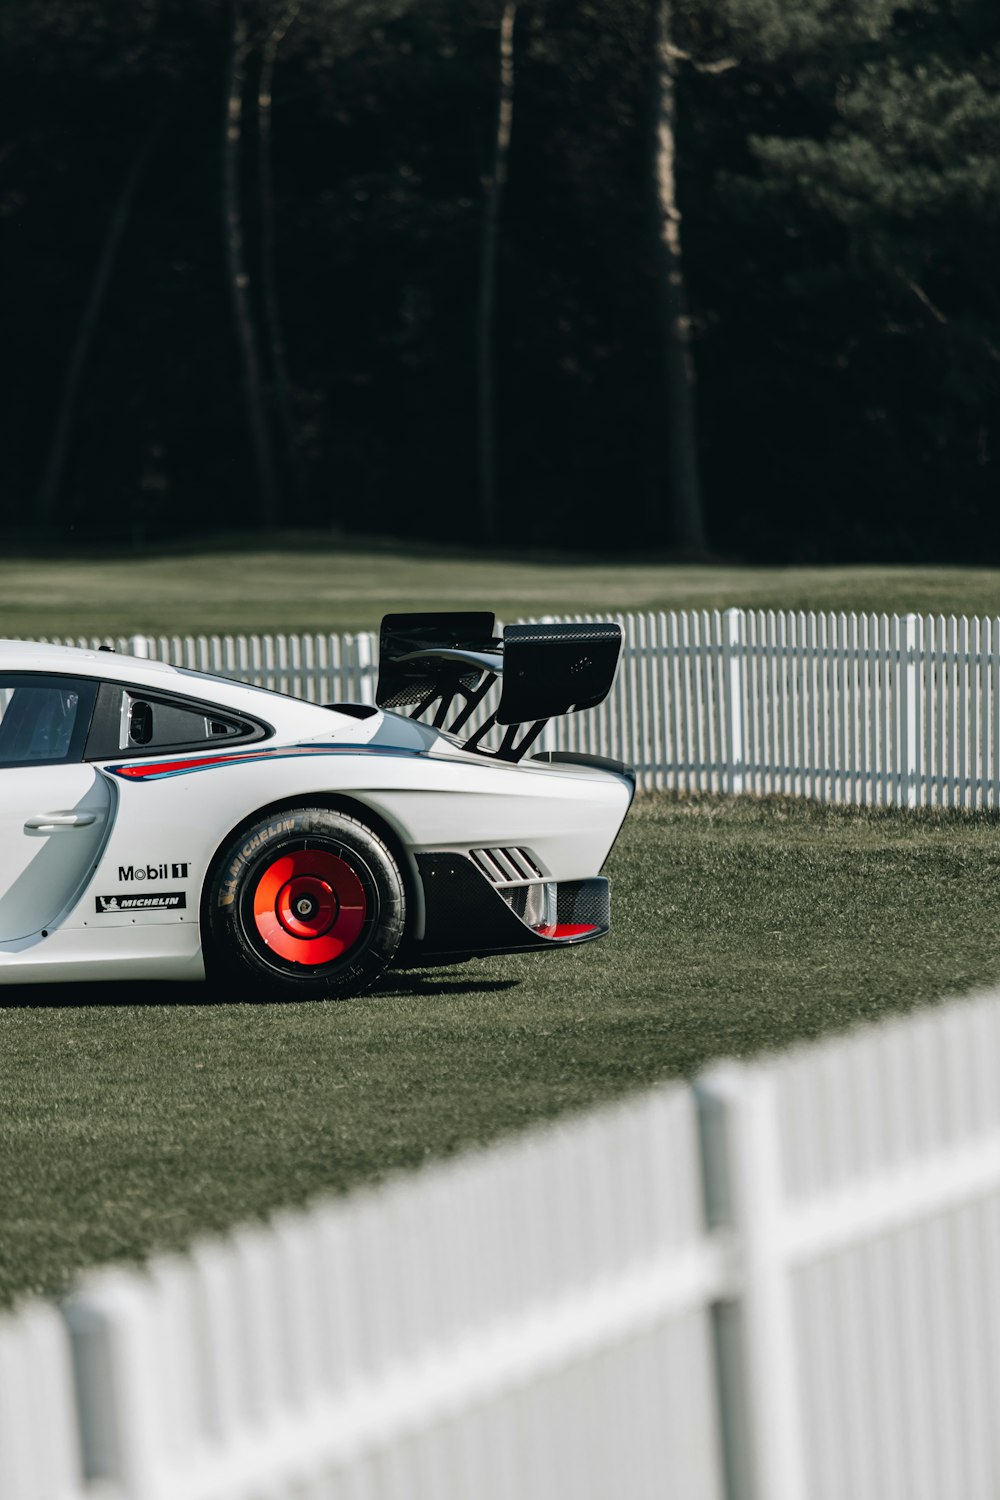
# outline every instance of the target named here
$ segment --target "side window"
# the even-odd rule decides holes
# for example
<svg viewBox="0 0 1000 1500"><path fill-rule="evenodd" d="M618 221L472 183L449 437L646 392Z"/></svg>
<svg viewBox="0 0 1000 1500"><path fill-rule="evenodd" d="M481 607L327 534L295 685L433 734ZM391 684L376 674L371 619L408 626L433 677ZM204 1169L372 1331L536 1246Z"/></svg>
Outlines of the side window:
<svg viewBox="0 0 1000 1500"><path fill-rule="evenodd" d="M139 689L105 682L101 689L87 753L91 760L131 754L162 753L166 751L205 748L216 744L257 740L266 733L264 726L214 706L156 694L147 694Z"/></svg>
<svg viewBox="0 0 1000 1500"><path fill-rule="evenodd" d="M97 683L90 680L26 673L0 675L0 767L81 761L97 694Z"/></svg>
<svg viewBox="0 0 1000 1500"><path fill-rule="evenodd" d="M249 725L222 714L124 691L122 697L119 749L160 750L178 746L189 747L204 742L215 742L246 736Z"/></svg>

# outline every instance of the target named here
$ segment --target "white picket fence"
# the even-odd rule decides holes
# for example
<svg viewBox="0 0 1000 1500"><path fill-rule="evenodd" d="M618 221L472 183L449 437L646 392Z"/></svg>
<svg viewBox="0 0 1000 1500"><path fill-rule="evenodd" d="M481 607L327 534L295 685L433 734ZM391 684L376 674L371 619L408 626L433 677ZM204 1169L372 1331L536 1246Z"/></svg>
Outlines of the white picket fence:
<svg viewBox="0 0 1000 1500"><path fill-rule="evenodd" d="M0 1320L0 1494L7 1500L559 1500L654 1500L996 1500L1000 1482L1000 994L935 1008L749 1065L721 1064L689 1086L677 1083L398 1180L151 1260L143 1270L107 1269L86 1276L60 1312L36 1302Z"/></svg>
<svg viewBox="0 0 1000 1500"><path fill-rule="evenodd" d="M609 755L635 765L641 787L788 793L841 802L964 807L1000 807L1000 619L728 611L625 615L625 653L613 692L599 709L551 722L540 746ZM359 635L130 637L116 642L119 649L237 678L320 702L373 701L377 669L377 636Z"/></svg>

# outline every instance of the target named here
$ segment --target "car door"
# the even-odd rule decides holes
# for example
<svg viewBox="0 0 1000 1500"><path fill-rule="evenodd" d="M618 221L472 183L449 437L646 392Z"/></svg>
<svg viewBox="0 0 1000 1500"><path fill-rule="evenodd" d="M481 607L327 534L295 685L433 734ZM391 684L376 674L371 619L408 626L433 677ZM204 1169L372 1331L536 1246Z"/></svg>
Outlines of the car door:
<svg viewBox="0 0 1000 1500"><path fill-rule="evenodd" d="M113 793L106 778L82 759L98 687L92 680L56 674L7 673L0 675L0 943L30 936L51 926L88 879L107 835Z"/></svg>

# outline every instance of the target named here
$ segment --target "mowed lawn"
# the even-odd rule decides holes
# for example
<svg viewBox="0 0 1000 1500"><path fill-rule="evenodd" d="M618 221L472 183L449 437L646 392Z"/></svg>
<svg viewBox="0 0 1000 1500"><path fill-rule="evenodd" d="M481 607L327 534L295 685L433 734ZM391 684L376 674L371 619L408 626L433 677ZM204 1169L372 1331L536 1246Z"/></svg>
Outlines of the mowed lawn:
<svg viewBox="0 0 1000 1500"><path fill-rule="evenodd" d="M616 926L610 939L562 955L486 960L449 969L397 975L369 998L328 1005L251 1005L192 986L0 991L0 1248L0 1296L60 1291L81 1266L186 1243L193 1236L481 1142L540 1118L615 1096L653 1079L694 1072L712 1058L777 1046L1000 979L1000 824L990 815L850 811L779 799L659 798L638 801L611 858Z"/></svg>
<svg viewBox="0 0 1000 1500"><path fill-rule="evenodd" d="M451 556L336 541L327 536L277 538L268 543L164 553L46 559L0 558L0 637L84 637L138 633L166 634L351 631L376 628L384 611L493 608L504 621L547 614L733 607L1000 615L1000 569L880 567L790 568L674 565L633 562L566 561L555 555L518 560L475 555Z"/></svg>

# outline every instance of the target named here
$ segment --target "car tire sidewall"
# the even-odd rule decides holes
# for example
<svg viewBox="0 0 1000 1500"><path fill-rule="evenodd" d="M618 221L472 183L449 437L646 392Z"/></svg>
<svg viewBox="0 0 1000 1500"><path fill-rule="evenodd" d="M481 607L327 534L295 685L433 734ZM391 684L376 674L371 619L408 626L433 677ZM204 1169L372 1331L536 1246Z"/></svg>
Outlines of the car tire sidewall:
<svg viewBox="0 0 1000 1500"><path fill-rule="evenodd" d="M405 911L404 885L397 864L384 842L370 827L344 813L324 808L298 808L279 811L244 829L221 853L206 887L206 917L212 958L207 966L216 977L238 978L260 993L271 993L275 999L347 998L372 986L392 959L403 934ZM316 847L337 855L353 869L365 890L366 912L363 933L339 959L313 967L287 962L269 952L253 923L253 897L260 877L282 853Z"/></svg>

